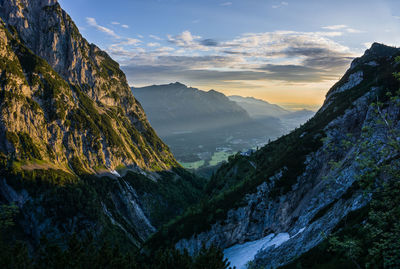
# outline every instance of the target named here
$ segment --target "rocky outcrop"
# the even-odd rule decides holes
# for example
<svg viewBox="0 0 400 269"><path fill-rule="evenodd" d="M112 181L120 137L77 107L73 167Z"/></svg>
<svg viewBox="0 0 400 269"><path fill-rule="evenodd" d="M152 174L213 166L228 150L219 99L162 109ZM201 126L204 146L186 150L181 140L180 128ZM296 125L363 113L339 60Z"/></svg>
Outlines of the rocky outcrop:
<svg viewBox="0 0 400 269"><path fill-rule="evenodd" d="M0 31L2 49L1 60L3 64L0 68L3 92L0 116L1 120L0 137L6 138L7 142L0 147L1 151L9 156L13 155L16 160L37 159L56 164L65 171L72 169L76 172L96 172L123 166L136 166L148 170L165 170L177 165L167 146L159 139L149 124L142 108L132 95L125 76L118 64L96 46L87 42L80 34L73 21L55 0L1 0L0 5L0 16L3 21ZM36 154L21 154L21 148L27 139L37 148Z"/></svg>
<svg viewBox="0 0 400 269"><path fill-rule="evenodd" d="M107 241L127 248L133 246L139 247L159 226L183 211L185 207L196 202L200 194L201 186L192 175L185 172L176 161L165 144L161 141L149 124L141 105L136 101L118 64L97 47L84 39L71 19L55 0L0 0L0 204L17 204L20 213L16 221L17 227L30 246L36 246L42 236L64 243L72 233L81 236L89 234L99 241ZM160 206L154 205L154 201L160 202Z"/></svg>
<svg viewBox="0 0 400 269"><path fill-rule="evenodd" d="M252 247L264 237L279 234L290 234L284 241L276 245L265 244L258 249L258 253L249 260L255 259L253 264L262 268L276 268L289 262L317 245L325 239L341 220L351 212L364 207L371 198L357 188L355 182L360 172L361 155L366 145L382 145L388 138L388 129L381 126L379 117L371 103L378 100L388 91L396 91L398 86L391 74L396 70L395 56L400 54L399 50L375 43L362 58L356 59L347 73L328 93L324 105L312 120L290 135L301 145L311 130L316 131L319 125L320 133L326 134L321 145L317 150L306 154L303 172L298 175L288 191L276 195L277 185L288 179L282 177L289 169L285 166L277 167L275 175L266 179L257 188L257 192L246 194L239 206L228 211L227 217L212 224L209 230L194 234L189 238L179 240L175 245L180 250L186 249L192 254L198 253L203 243L207 246L216 245L225 249L234 245L238 255L247 251L239 252L240 248ZM387 115L395 128L400 129L400 109L386 98L382 114ZM362 134L365 129L373 130L373 134L368 136ZM232 247L227 254L232 256ZM265 153L271 154L266 146ZM258 152L258 158L264 153ZM324 119L330 120L323 124ZM376 64L370 65L371 60ZM251 241L255 244L246 243ZM241 265L246 263L241 261Z"/></svg>

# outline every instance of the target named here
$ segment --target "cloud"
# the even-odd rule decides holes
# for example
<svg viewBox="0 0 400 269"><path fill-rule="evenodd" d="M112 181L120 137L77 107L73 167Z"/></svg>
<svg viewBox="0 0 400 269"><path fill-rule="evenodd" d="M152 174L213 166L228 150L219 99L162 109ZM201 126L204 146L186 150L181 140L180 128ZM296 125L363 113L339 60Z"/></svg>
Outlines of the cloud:
<svg viewBox="0 0 400 269"><path fill-rule="evenodd" d="M352 28L348 28L345 30L349 33L363 33L366 31L362 31L357 29Z"/></svg>
<svg viewBox="0 0 400 269"><path fill-rule="evenodd" d="M322 27L322 29L331 30L339 30L346 31L348 33L363 33L365 32L354 28L352 28L346 25L332 25L330 26L326 26Z"/></svg>
<svg viewBox="0 0 400 269"><path fill-rule="evenodd" d="M219 5L221 6L231 6L232 4L232 2L224 2Z"/></svg>
<svg viewBox="0 0 400 269"><path fill-rule="evenodd" d="M190 31L186 30L181 33L181 34L173 36L171 35L167 35L167 41L177 46L186 48L191 49L201 49L200 43L197 40L201 38L201 36L192 35Z"/></svg>
<svg viewBox="0 0 400 269"><path fill-rule="evenodd" d="M155 35L149 35L149 37L155 40L161 40L163 39Z"/></svg>
<svg viewBox="0 0 400 269"><path fill-rule="evenodd" d="M124 45L136 45L142 42L141 40L133 38L126 38L125 40L117 44Z"/></svg>
<svg viewBox="0 0 400 269"><path fill-rule="evenodd" d="M362 44L364 45L363 46L368 49L372 46L373 42L366 42Z"/></svg>
<svg viewBox="0 0 400 269"><path fill-rule="evenodd" d="M125 24L121 24L120 22L114 21L110 23L113 25L119 25L123 28L129 28L129 26Z"/></svg>
<svg viewBox="0 0 400 269"><path fill-rule="evenodd" d="M209 38L203 38L187 30L177 35L168 35L167 41L172 45L168 47L155 46L152 42L146 44L146 48L140 47L125 48L118 45L108 49L109 53L118 60L127 72L129 81L148 81L148 83L155 83L154 76L160 79L159 83L171 81L191 81L205 84L207 79L210 84L220 85L234 81L261 81L266 81L282 81L286 83L309 83L330 81L338 78L342 74L356 54L346 47L331 39L342 34L341 32L331 31L312 32L280 31L257 33L247 33L230 40L219 41Z"/></svg>
<svg viewBox="0 0 400 269"><path fill-rule="evenodd" d="M299 65L278 65L268 64L258 69L266 71L265 78L268 78L270 80L279 80L289 82L320 82L326 80L331 80L336 78L336 76L332 74L325 72L325 70Z"/></svg>
<svg viewBox="0 0 400 269"><path fill-rule="evenodd" d="M168 52L174 51L175 49L171 47L164 46L164 47L157 48L155 51L157 53L164 53L164 54Z"/></svg>
<svg viewBox="0 0 400 269"><path fill-rule="evenodd" d="M284 1L283 1L281 2L279 3L281 4L272 5L272 8L277 9L277 8L281 8L289 5L289 3Z"/></svg>
<svg viewBox="0 0 400 269"><path fill-rule="evenodd" d="M96 29L113 37L119 39L120 37L112 30L103 26L97 24L95 18L87 17L86 20L89 25L96 28Z"/></svg>
<svg viewBox="0 0 400 269"><path fill-rule="evenodd" d="M128 78L136 84L149 84L149 81L154 84L167 83L173 81L190 81L197 84L218 84L222 83L226 84L230 82L235 81L236 86L240 81L247 80L261 80L265 79L265 72L247 71L220 71L196 69L187 69L180 66L155 66L143 65L141 66L122 66L123 71L125 72Z"/></svg>
<svg viewBox="0 0 400 269"><path fill-rule="evenodd" d="M323 29L332 30L338 30L342 29L347 28L347 25L329 25L331 26L326 26L322 27Z"/></svg>
<svg viewBox="0 0 400 269"><path fill-rule="evenodd" d="M159 47L160 45L160 43L155 42L154 42L147 43L147 46L150 47Z"/></svg>
<svg viewBox="0 0 400 269"><path fill-rule="evenodd" d="M142 41L138 39L132 38L126 38L121 41L117 43L111 44L110 48L109 46L110 51L112 51L115 53L123 51L128 52L128 50L124 48L136 48ZM126 55L128 55L127 53Z"/></svg>
<svg viewBox="0 0 400 269"><path fill-rule="evenodd" d="M205 40L201 40L200 43L201 45L205 46L209 46L213 47L218 45L218 42L216 40L212 39L203 39Z"/></svg>

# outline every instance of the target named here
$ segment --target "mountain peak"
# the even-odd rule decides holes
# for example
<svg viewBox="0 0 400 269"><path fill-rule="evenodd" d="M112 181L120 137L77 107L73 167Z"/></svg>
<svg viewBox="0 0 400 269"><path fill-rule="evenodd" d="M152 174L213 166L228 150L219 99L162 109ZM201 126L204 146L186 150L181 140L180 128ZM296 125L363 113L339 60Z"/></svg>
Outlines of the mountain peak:
<svg viewBox="0 0 400 269"><path fill-rule="evenodd" d="M157 137L147 120L145 113L132 94L124 74L117 63L106 53L84 39L68 14L53 0L0 0L0 18L5 22L0 27L0 44L4 49L0 55L0 60L14 64L15 70L5 70L10 75L14 73L20 75L16 81L6 80L4 87L9 98L0 102L0 114L3 118L0 124L0 137L7 135L7 145L0 145L0 153L15 156L15 160L30 158L48 162L69 171L73 167L74 172L97 172L99 167L113 168L120 166L136 166L148 170L168 169L177 164L167 146ZM23 153L20 149L24 140L29 139L37 154ZM24 97L25 106L29 110L20 108L18 96ZM13 89L17 88L12 83L24 89L13 95ZM15 59L16 65L9 59Z"/></svg>
<svg viewBox="0 0 400 269"><path fill-rule="evenodd" d="M184 84L179 82L174 82L176 83L170 83L169 85L177 86L184 87L188 87Z"/></svg>
<svg viewBox="0 0 400 269"><path fill-rule="evenodd" d="M386 57L391 56L399 52L399 49L398 48L375 42L371 45L370 49L366 50L365 54L363 55L370 56L374 55L372 56Z"/></svg>

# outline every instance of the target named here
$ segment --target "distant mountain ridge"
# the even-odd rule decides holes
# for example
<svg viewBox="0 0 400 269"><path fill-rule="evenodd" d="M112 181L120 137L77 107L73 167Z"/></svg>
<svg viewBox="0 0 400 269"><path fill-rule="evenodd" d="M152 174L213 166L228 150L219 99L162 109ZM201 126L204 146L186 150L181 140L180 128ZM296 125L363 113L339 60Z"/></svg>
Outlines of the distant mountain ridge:
<svg viewBox="0 0 400 269"><path fill-rule="evenodd" d="M285 133L285 127L279 119L274 117L253 118L243 107L223 94L214 90L204 91L177 82L164 85L156 85L139 88L132 88L133 93L142 105L148 117L150 122L157 132L170 147L176 158L181 162L188 163L202 161L206 164L214 158L214 162L221 157L214 156L218 151L226 157L239 151L246 150L265 144L269 139L273 139Z"/></svg>
<svg viewBox="0 0 400 269"><path fill-rule="evenodd" d="M218 128L227 127L245 122L250 120L248 113L241 107L221 93L214 90L203 91L177 82L165 85L156 85L139 88L132 88L133 93L141 103L151 123L160 135L165 136L173 133L203 131Z"/></svg>
<svg viewBox="0 0 400 269"><path fill-rule="evenodd" d="M360 264L359 268L384 268L388 260L388 267L399 268L398 257L394 258L393 253L399 253L398 238L399 225L397 213L394 219L383 217L387 215L394 216L386 208L398 212L397 198L399 190L399 174L400 90L400 49L374 43L362 57L354 59L350 67L343 76L327 93L324 104L313 117L300 127L272 142L249 156L237 155L219 168L206 187L206 192L210 195L208 200L155 235L148 245L166 241L182 251L187 250L190 254L198 253L203 245L215 245L225 249L225 257L231 261L231 265L241 269L250 263L250 268L278 268L287 264L289 268L345 268ZM377 250L371 251L371 245L376 243ZM394 198L386 199L386 193ZM356 247L359 254L352 252Z"/></svg>
<svg viewBox="0 0 400 269"><path fill-rule="evenodd" d="M236 102L236 103L247 111L251 117L255 118L268 117L280 117L287 114L292 113L276 104L272 104L266 101L252 97L244 97L236 95L232 96L228 96L229 99Z"/></svg>
<svg viewBox="0 0 400 269"><path fill-rule="evenodd" d="M269 103L269 102L251 97L244 97L235 95L237 96L229 96L229 99L236 102L240 106L247 111L250 116L255 119L261 120L264 118L269 118L271 117L278 118L281 122L285 129L284 133L291 131L307 121L316 113L306 109L295 111L290 111L283 108L278 105Z"/></svg>

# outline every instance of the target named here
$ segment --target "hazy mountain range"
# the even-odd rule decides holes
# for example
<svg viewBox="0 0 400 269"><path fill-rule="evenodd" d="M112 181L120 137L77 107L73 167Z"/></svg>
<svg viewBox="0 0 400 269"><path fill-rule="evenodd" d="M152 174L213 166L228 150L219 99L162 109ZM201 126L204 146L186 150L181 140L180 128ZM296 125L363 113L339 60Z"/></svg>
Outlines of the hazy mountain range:
<svg viewBox="0 0 400 269"><path fill-rule="evenodd" d="M400 108L400 49L375 43L359 58L354 59L346 73L327 93L325 102L315 115L304 123L309 111L288 112L274 105L250 98L234 97L235 102L217 91L204 92L178 83L133 89L140 102L135 99L118 64L94 44L89 44L81 35L70 17L55 0L0 0L0 268L130 268L159 269L172 268L227 269L230 264L239 268L400 268L400 262ZM264 142L267 137L279 137L253 152L232 155L208 179L199 177L182 168L172 154L167 144L181 156L193 155L216 162L220 159L219 154ZM303 124L287 134L288 121L298 122L302 118ZM166 137L166 144L158 136L150 123Z"/></svg>
<svg viewBox="0 0 400 269"><path fill-rule="evenodd" d="M251 97L244 97L235 95L237 96L229 96L228 98L236 103L247 111L252 118L275 117L279 118L283 116L291 113L291 112L275 104L270 104L269 102Z"/></svg>
<svg viewBox="0 0 400 269"><path fill-rule="evenodd" d="M400 255L394 253L400 250L397 244L399 233L395 226L400 224L398 220L399 201L400 155L398 138L400 134L399 107L400 83L393 74L400 78L400 49L375 43L362 57L355 59L345 74L328 92L324 104L312 118L299 128L272 142L250 156L235 155L228 163L221 166L206 186L206 193L211 197L182 217L169 224L166 232L158 232L149 243L166 242L193 255L200 252L202 244L219 246L232 264L238 268L270 268L350 268L355 265L371 263L374 268L384 268L385 263L398 267ZM359 252L354 254L355 246Z"/></svg>
<svg viewBox="0 0 400 269"><path fill-rule="evenodd" d="M240 106L247 111L251 118L258 119L268 118L273 117L279 119L284 127L284 133L288 132L298 127L304 123L312 117L316 113L306 109L295 111L290 111L283 108L275 104L272 104L268 102L263 100L257 99L253 97L229 96L229 99L236 102Z"/></svg>
<svg viewBox="0 0 400 269"><path fill-rule="evenodd" d="M228 97L221 93L214 90L203 91L177 82L165 85L156 85L139 88L132 88L133 93L143 107L148 117L150 122L157 132L170 147L176 158L181 161L190 162L201 160L209 161L215 153L222 149L232 154L238 151L245 151L250 148L264 145L270 140L280 136L299 126L311 117L315 113L308 110L293 112L287 110L277 105L261 100L249 97L232 96Z"/></svg>
<svg viewBox="0 0 400 269"><path fill-rule="evenodd" d="M164 137L170 135L187 132L211 131L215 129L224 128L229 128L232 126L245 123L251 120L247 111L234 102L230 101L224 94L213 90L207 92L192 88L178 82L165 85L156 85L140 88L132 88L132 92L142 105L153 127L156 128L158 134Z"/></svg>

